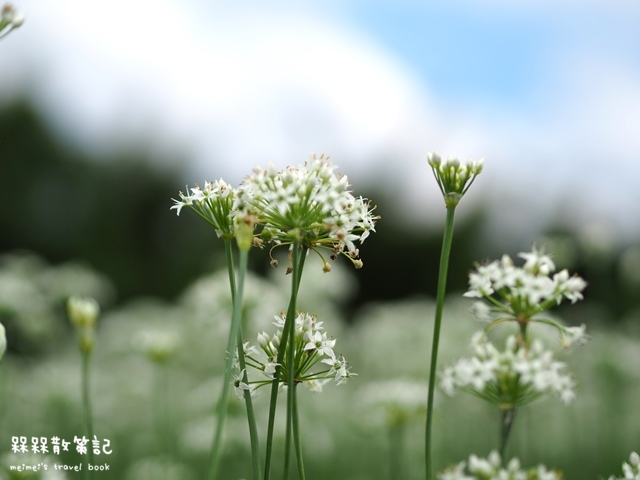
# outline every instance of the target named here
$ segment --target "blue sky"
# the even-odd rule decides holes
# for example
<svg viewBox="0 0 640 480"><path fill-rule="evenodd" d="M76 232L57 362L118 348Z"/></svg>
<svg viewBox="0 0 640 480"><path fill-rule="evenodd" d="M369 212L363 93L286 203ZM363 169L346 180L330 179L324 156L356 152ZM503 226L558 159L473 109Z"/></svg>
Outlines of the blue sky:
<svg viewBox="0 0 640 480"><path fill-rule="evenodd" d="M486 157L486 169L469 196L494 204L504 228L525 230L541 218L560 217L579 226L596 223L626 234L639 235L640 121L640 5L636 0L525 0L375 1L356 0L292 1L133 0L117 9L108 1L59 0L55 2L24 0L14 4L28 16L25 25L0 43L0 102L23 92L39 105L55 130L67 141L97 153L148 145L160 163L187 157L184 181L191 183L221 177L236 183L256 164L298 164L312 152L327 152L356 185L360 177L390 190L408 216L427 222L441 219L435 186L425 163L428 150L444 155Z"/></svg>

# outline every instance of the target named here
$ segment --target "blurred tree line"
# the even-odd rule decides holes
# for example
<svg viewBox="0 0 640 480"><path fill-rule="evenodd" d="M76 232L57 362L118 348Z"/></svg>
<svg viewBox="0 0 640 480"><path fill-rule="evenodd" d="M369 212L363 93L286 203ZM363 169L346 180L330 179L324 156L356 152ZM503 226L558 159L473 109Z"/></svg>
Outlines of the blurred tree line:
<svg viewBox="0 0 640 480"><path fill-rule="evenodd" d="M158 165L144 150L107 158L90 158L57 139L36 110L25 100L0 108L0 254L20 250L32 251L53 263L79 259L108 276L117 288L118 303L143 294L172 299L198 276L224 265L221 243L207 224L187 211L178 219L170 207L179 190L192 183L178 166ZM360 248L366 266L354 276L359 283L358 293L350 305L351 311L366 302L397 299L422 294L435 296L442 234L440 228L426 229L408 225L394 210L394 201L371 184L367 190L356 192L376 201L381 219L376 233ZM589 283L585 305L601 304L611 318L621 318L640 304L640 284L630 284L620 276L622 251L595 252L560 225L552 225L543 233L552 244L550 250L560 247L570 269L586 277ZM449 291L465 291L468 273L475 261L499 257L503 252L492 247L492 235L486 227L489 210L483 206L464 205L476 210L464 220L457 222L449 278ZM265 273L269 263L265 253L252 255L253 270ZM528 249L530 245L514 245L509 254Z"/></svg>

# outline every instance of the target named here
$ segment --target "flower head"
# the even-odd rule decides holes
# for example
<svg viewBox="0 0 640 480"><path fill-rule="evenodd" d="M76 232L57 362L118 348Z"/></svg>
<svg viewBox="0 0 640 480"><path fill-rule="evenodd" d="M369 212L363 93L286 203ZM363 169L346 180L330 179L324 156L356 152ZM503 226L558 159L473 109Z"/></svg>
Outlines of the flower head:
<svg viewBox="0 0 640 480"><path fill-rule="evenodd" d="M252 390L272 382L279 370L279 379L281 387L288 384L287 372L293 368L296 383L303 383L312 391L321 391L324 384L334 379L339 386L355 373L351 373L348 364L343 356L336 356L333 350L337 340L327 336L321 322L317 322L316 317L300 311L295 318L294 334L295 352L293 366L288 364L289 360L286 356L282 365L276 362L285 321L284 314L275 316L276 333L272 336L265 332L258 334L258 348L245 344L245 360L247 365L268 379L248 382Z"/></svg>
<svg viewBox="0 0 640 480"><path fill-rule="evenodd" d="M146 330L141 332L137 339L137 343L141 351L153 362L159 364L166 364L170 359L174 357L178 350L179 344L179 339L177 333L167 330Z"/></svg>
<svg viewBox="0 0 640 480"><path fill-rule="evenodd" d="M427 386L418 381L407 379L394 379L373 382L369 383L359 391L359 395L361 399L358 403L368 415L367 416L372 422L381 423L388 427L400 426L405 425L426 413L428 392Z"/></svg>
<svg viewBox="0 0 640 480"><path fill-rule="evenodd" d="M560 332L565 345L582 342L587 338L582 327L567 328L554 321L544 318L540 318L540 314L567 299L574 303L583 298L582 292L587 284L582 278L576 275L570 277L567 269L554 274L555 265L550 256L534 246L531 252L524 252L517 255L526 261L521 267L516 266L511 258L507 255L498 260L477 267L469 276L469 288L463 296L483 299L489 307L474 306L474 311L485 319L490 319L490 313L495 313L498 317L488 328L508 320L513 320L524 326L531 321L540 321L556 327Z"/></svg>
<svg viewBox="0 0 640 480"><path fill-rule="evenodd" d="M296 242L318 252L325 250L330 252L332 258L339 254L345 254L357 266L360 261L356 242L362 243L375 229L375 224L378 217L374 216L369 201L361 197L356 197L350 192L348 178L335 173L335 166L323 155L318 156L312 155L309 161L298 167L288 167L278 172L271 164L266 169L255 167L252 175L247 176L238 190L237 210L253 216L262 228L260 236L263 241L279 245L289 245ZM323 261L325 271L330 270Z"/></svg>
<svg viewBox="0 0 640 480"><path fill-rule="evenodd" d="M187 186L187 192L192 192L186 194L179 192L179 200L173 199L174 205L170 208L175 210L178 216L183 208L188 207L198 214L202 218L214 227L218 237L231 238L234 236L235 224L237 213L234 206L236 199L236 189L231 186L221 179L211 182L205 182L204 188L197 185L190 189Z"/></svg>
<svg viewBox="0 0 640 480"><path fill-rule="evenodd" d="M469 458L467 462L461 462L454 466L447 469L438 475L438 480L532 480L561 480L562 474L553 470L549 470L543 465L538 465L537 467L529 469L523 469L518 459L514 458L509 461L506 466L502 466L502 459L497 451L492 451L486 459L473 454Z"/></svg>
<svg viewBox="0 0 640 480"><path fill-rule="evenodd" d="M476 161L470 160L466 163L462 163L456 158L449 158L444 162L437 153L428 153L428 162L432 169L447 206L455 207L467 191L477 176L482 172L484 163L483 159Z"/></svg>
<svg viewBox="0 0 640 480"><path fill-rule="evenodd" d="M548 393L556 394L566 404L574 399L574 380L565 372L567 364L554 360L551 352L544 349L541 341L534 341L529 348L525 348L516 336L509 336L506 341L505 349L499 352L483 332L477 332L472 340L473 357L459 360L456 364L445 369L441 376L441 386L445 393L453 395L456 389L461 389L492 402L504 408L514 407L524 405Z"/></svg>

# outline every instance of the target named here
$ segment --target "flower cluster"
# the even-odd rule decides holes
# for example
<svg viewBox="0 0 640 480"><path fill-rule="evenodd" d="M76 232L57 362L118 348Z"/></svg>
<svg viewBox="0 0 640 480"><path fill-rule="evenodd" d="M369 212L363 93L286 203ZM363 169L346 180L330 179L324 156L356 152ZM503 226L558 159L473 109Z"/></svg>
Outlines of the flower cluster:
<svg viewBox="0 0 640 480"><path fill-rule="evenodd" d="M140 332L135 340L137 347L154 363L161 365L168 363L177 353L179 349L180 341L177 333L169 330L146 330Z"/></svg>
<svg viewBox="0 0 640 480"><path fill-rule="evenodd" d="M608 480L640 480L640 455L635 452L631 452L629 459L629 463L623 463L622 469L624 477L618 477L610 476Z"/></svg>
<svg viewBox="0 0 640 480"><path fill-rule="evenodd" d="M562 476L559 472L547 469L543 464L531 469L522 469L520 462L517 458L511 459L505 467L503 467L501 458L497 451L492 451L486 459L477 456L472 454L469 458L467 462L461 462L457 465L446 470L438 475L438 480L560 480Z"/></svg>
<svg viewBox="0 0 640 480"><path fill-rule="evenodd" d="M1 10L0 19L0 38L2 38L13 30L21 26L24 22L25 18L24 14L20 14L15 11L14 7L10 4L5 4Z"/></svg>
<svg viewBox="0 0 640 480"><path fill-rule="evenodd" d="M525 348L517 336L509 336L506 341L505 351L500 352L488 340L484 332L479 332L472 338L472 346L474 357L459 360L456 364L445 369L441 377L441 387L447 394L452 395L456 389L462 389L494 403L504 408L510 408L527 404L545 394L554 393L565 403L569 403L574 397L574 381L565 371L566 365L562 362L554 360L552 353L544 349L543 344L536 339L529 348Z"/></svg>
<svg viewBox="0 0 640 480"><path fill-rule="evenodd" d="M355 196L350 192L348 178L335 173L335 166L323 155L318 156L312 155L310 161L296 168L290 166L278 172L271 164L265 169L257 166L236 190L222 180L205 183L204 189L196 185L187 195L181 192L171 208L179 215L182 208L186 206L192 209L215 228L218 236L230 238L238 234L238 226L250 219L251 231L254 225L262 226L258 243L270 242L276 245L289 245L296 242L315 251L323 258L324 270L329 271L331 267L320 253L321 249L329 250L332 259L339 254L345 254L357 268L363 266L355 242L361 243L374 231L377 219L368 200Z"/></svg>
<svg viewBox="0 0 640 480"><path fill-rule="evenodd" d="M336 174L334 165L323 155L318 156L312 155L310 161L296 168L291 167L278 171L271 165L264 169L256 167L239 188L239 208L255 216L262 227L261 238L276 245L297 242L318 252L318 248L330 249L334 255L345 252L357 267L361 266L355 241L362 243L375 229L375 224L378 217L373 215L373 209L365 198L352 196L347 177ZM328 264L324 261L325 269L329 269Z"/></svg>
<svg viewBox="0 0 640 480"><path fill-rule="evenodd" d="M359 395L361 399L358 404L362 406L373 423L381 423L388 427L401 426L406 424L417 417L423 416L426 412L428 391L427 386L413 380L405 379L395 379L372 382L360 390Z"/></svg>
<svg viewBox="0 0 640 480"><path fill-rule="evenodd" d="M444 162L437 153L428 153L428 162L432 169L437 182L445 200L445 204L449 207L455 207L467 191L477 176L482 172L484 164L483 158L477 161L470 160L465 164L456 158L448 158Z"/></svg>
<svg viewBox="0 0 640 480"><path fill-rule="evenodd" d="M179 200L174 199L174 205L170 208L175 210L178 216L182 208L186 206L190 208L206 221L211 224L214 228L218 237L224 237L231 238L234 234L234 227L236 214L235 209L236 192L234 188L221 179L211 182L205 182L204 189L197 185L190 189L191 193L184 194L183 192L179 192Z"/></svg>
<svg viewBox="0 0 640 480"><path fill-rule="evenodd" d="M296 316L294 332L295 352L293 365L289 365L287 355L279 371L280 386L286 386L289 369L294 368L295 384L304 383L310 390L319 392L327 382L334 380L339 385L344 383L353 375L344 356L335 354L333 350L336 340L327 336L321 322L317 322L316 317L300 311ZM253 391L263 385L271 384L279 365L277 361L278 353L285 321L285 316L283 312L275 317L276 333L272 336L265 332L258 334L258 348L247 343L244 344L244 350L246 365L260 372L266 379L244 383L238 380L234 383L239 394L246 390ZM322 363L322 368L313 370L315 366Z"/></svg>
<svg viewBox="0 0 640 480"><path fill-rule="evenodd" d="M474 308L478 317L489 319L492 312L498 314L498 319L493 323L501 323L507 320L514 320L524 327L529 321L536 320L553 325L560 330L565 345L583 342L586 338L584 326L568 328L548 319L539 319L535 317L553 306L561 303L565 298L574 303L583 298L582 293L587 283L577 275L570 276L566 269L554 274L555 265L551 258L542 251L534 247L531 252L524 252L517 255L525 260L525 264L518 268L509 256L505 255L498 261L494 261L484 265L480 265L469 276L469 289L463 296L481 298L487 301L490 307L485 304L477 304Z"/></svg>

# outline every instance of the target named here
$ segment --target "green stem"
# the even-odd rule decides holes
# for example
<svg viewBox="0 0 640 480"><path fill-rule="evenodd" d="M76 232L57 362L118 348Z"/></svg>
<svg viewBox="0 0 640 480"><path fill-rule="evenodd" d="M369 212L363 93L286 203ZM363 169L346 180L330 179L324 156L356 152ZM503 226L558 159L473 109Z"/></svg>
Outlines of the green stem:
<svg viewBox="0 0 640 480"><path fill-rule="evenodd" d="M166 364L162 363L155 366L155 390L154 394L155 400L155 414L156 430L158 446L158 454L163 461L168 464L169 459L169 455L171 451L169 426L168 387L168 368Z"/></svg>
<svg viewBox="0 0 640 480"><path fill-rule="evenodd" d="M302 444L300 436L299 419L297 397L297 386L294 384L293 391L292 422L293 437L298 469L299 480L305 480L304 464L303 457Z"/></svg>
<svg viewBox="0 0 640 480"><path fill-rule="evenodd" d="M223 387L217 405L217 421L209 461L209 465L207 479L216 480L220 459L222 437L230 393L234 351L239 338L241 342L241 326L244 280L248 259L248 251L240 249L240 256L238 280L237 287L235 283L231 239L225 239L225 249L229 273L229 279L233 305L233 309L231 323L227 345ZM253 451L251 455L258 455ZM240 348L239 356L243 349Z"/></svg>
<svg viewBox="0 0 640 480"><path fill-rule="evenodd" d="M88 437L88 455L89 463L93 465L94 463L94 457L92 445L93 435L92 408L91 406L89 378L90 380L90 352L82 351L82 389L83 405L86 429ZM87 467L86 478L91 478L91 474L89 473Z"/></svg>
<svg viewBox="0 0 640 480"><path fill-rule="evenodd" d="M389 449L390 455L389 468L390 466L389 475L390 480L394 480L404 478L403 474L404 456L404 423L400 423L389 426L389 436L390 444Z"/></svg>
<svg viewBox="0 0 640 480"><path fill-rule="evenodd" d="M428 396L425 442L426 474L427 480L433 480L434 476L434 469L432 461L432 428L434 395L440 330L446 290L447 275L453 235L454 223L455 206L447 206L447 211L443 241L440 260L437 294L436 301L436 308L431 357Z"/></svg>
<svg viewBox="0 0 640 480"><path fill-rule="evenodd" d="M251 392L245 390L244 395L250 438L252 461L252 480L259 480L260 476L259 442L256 419L252 401ZM242 333L240 331L237 338L238 359L239 365L242 372L242 376L241 380L246 384L249 384L246 368L246 361L244 353L244 349Z"/></svg>
<svg viewBox="0 0 640 480"><path fill-rule="evenodd" d="M296 312L296 307L297 297L306 255L306 248L301 248L296 241L292 246L292 283L290 300L280 341L280 345L278 349L277 363L271 390L266 445L264 480L269 480L270 476L271 462L273 446L273 437L278 394L281 372L286 350L287 343L293 335ZM283 478L287 479L288 473L288 469L290 446L289 428L287 428L287 439L285 447L285 455L284 474ZM289 369L295 368L290 364Z"/></svg>
<svg viewBox="0 0 640 480"><path fill-rule="evenodd" d="M505 462L505 454L507 445L516 415L517 407L510 407L501 410L501 432L500 455L504 465Z"/></svg>

